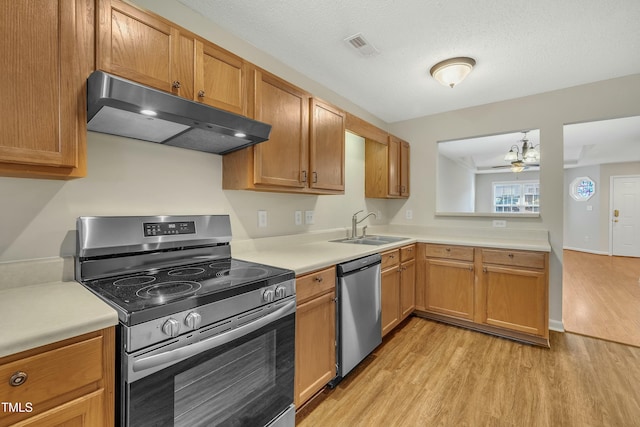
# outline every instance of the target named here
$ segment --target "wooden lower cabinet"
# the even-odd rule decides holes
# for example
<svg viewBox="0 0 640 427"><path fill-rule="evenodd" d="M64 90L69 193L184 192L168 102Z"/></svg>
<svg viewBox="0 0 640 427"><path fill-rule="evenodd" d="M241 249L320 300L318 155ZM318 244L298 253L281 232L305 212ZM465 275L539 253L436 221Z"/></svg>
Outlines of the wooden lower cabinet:
<svg viewBox="0 0 640 427"><path fill-rule="evenodd" d="M0 359L0 394L3 402L22 405L23 411L13 410L0 410L0 426L10 425L25 426L82 426L89 427L114 425L114 407L115 331L113 327L5 357Z"/></svg>
<svg viewBox="0 0 640 427"><path fill-rule="evenodd" d="M506 250L430 244L419 244L418 249L419 263L417 268L416 309L422 316L527 342L548 347L548 254L543 252Z"/></svg>
<svg viewBox="0 0 640 427"><path fill-rule="evenodd" d="M416 249L416 245L412 244L401 248L400 251L401 256L400 275L400 318L402 320L409 316L414 310L416 305L415 302L416 265L415 257Z"/></svg>
<svg viewBox="0 0 640 427"><path fill-rule="evenodd" d="M298 409L319 391L332 379L336 376L336 306L335 297L336 271L333 267L324 270L298 277L296 283L298 303L296 312L295 373L295 384L294 403Z"/></svg>
<svg viewBox="0 0 640 427"><path fill-rule="evenodd" d="M425 293L426 309L435 312L464 319L473 320L474 316L474 279L473 262L459 261L427 258L425 262L428 285Z"/></svg>
<svg viewBox="0 0 640 427"><path fill-rule="evenodd" d="M399 249L395 249L382 253L381 279L382 335L383 337L396 327L397 325L414 311L415 307L415 245L409 245Z"/></svg>
<svg viewBox="0 0 640 427"><path fill-rule="evenodd" d="M381 272L381 311L382 333L383 337L400 323L400 271L397 264Z"/></svg>
<svg viewBox="0 0 640 427"><path fill-rule="evenodd" d="M482 298L479 322L524 333L548 338L548 293L546 259L543 254L532 254L510 251L500 251L499 255L505 254L507 258L505 263L510 265L493 264L487 263L487 254L493 255L497 252L482 250L483 256L483 265L481 285ZM531 255L537 256L538 264L533 267L529 261L533 259ZM518 258L518 254L524 260L524 264Z"/></svg>

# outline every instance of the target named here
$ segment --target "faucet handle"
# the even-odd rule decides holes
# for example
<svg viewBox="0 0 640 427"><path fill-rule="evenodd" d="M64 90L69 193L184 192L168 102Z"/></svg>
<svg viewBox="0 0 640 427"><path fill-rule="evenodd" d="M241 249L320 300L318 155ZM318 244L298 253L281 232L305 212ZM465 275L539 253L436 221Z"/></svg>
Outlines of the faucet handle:
<svg viewBox="0 0 640 427"><path fill-rule="evenodd" d="M358 214L359 213L364 212L364 210L361 210L357 211L357 212L353 214L353 218L356 218Z"/></svg>
<svg viewBox="0 0 640 427"><path fill-rule="evenodd" d="M367 225L366 225L364 226L363 227L363 232L361 237L364 238L366 237Z"/></svg>

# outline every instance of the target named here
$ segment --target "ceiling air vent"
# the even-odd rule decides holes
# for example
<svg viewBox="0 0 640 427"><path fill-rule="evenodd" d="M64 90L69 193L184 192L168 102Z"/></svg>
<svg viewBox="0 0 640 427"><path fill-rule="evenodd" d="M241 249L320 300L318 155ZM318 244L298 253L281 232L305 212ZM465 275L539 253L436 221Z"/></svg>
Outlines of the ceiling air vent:
<svg viewBox="0 0 640 427"><path fill-rule="evenodd" d="M346 38L343 40L351 47L361 55L367 57L373 56L379 54L379 51L370 43L363 37L361 33L358 33L354 35Z"/></svg>

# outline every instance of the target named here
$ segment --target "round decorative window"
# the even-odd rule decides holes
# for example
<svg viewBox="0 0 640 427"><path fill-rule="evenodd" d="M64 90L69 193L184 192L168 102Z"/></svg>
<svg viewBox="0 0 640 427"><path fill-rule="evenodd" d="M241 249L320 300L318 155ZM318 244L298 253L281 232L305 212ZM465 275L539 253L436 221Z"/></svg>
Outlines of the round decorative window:
<svg viewBox="0 0 640 427"><path fill-rule="evenodd" d="M585 201L591 198L595 193L595 182L588 177L578 177L571 182L570 189L570 196L577 201Z"/></svg>

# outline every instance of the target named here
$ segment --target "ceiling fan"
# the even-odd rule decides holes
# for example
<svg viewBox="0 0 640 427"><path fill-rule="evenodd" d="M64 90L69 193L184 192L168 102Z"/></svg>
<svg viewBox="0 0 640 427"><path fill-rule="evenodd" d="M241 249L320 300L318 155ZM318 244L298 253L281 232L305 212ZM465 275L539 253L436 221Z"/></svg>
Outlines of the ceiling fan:
<svg viewBox="0 0 640 427"><path fill-rule="evenodd" d="M521 148L516 144L512 145L508 153L504 156L504 160L510 163L510 164L498 166L494 166L493 168L510 168L513 173L521 172L530 167L539 166L540 154L537 148L538 146L529 143L527 136L528 131L522 131L523 135L522 139L517 142L522 142L522 146Z"/></svg>

